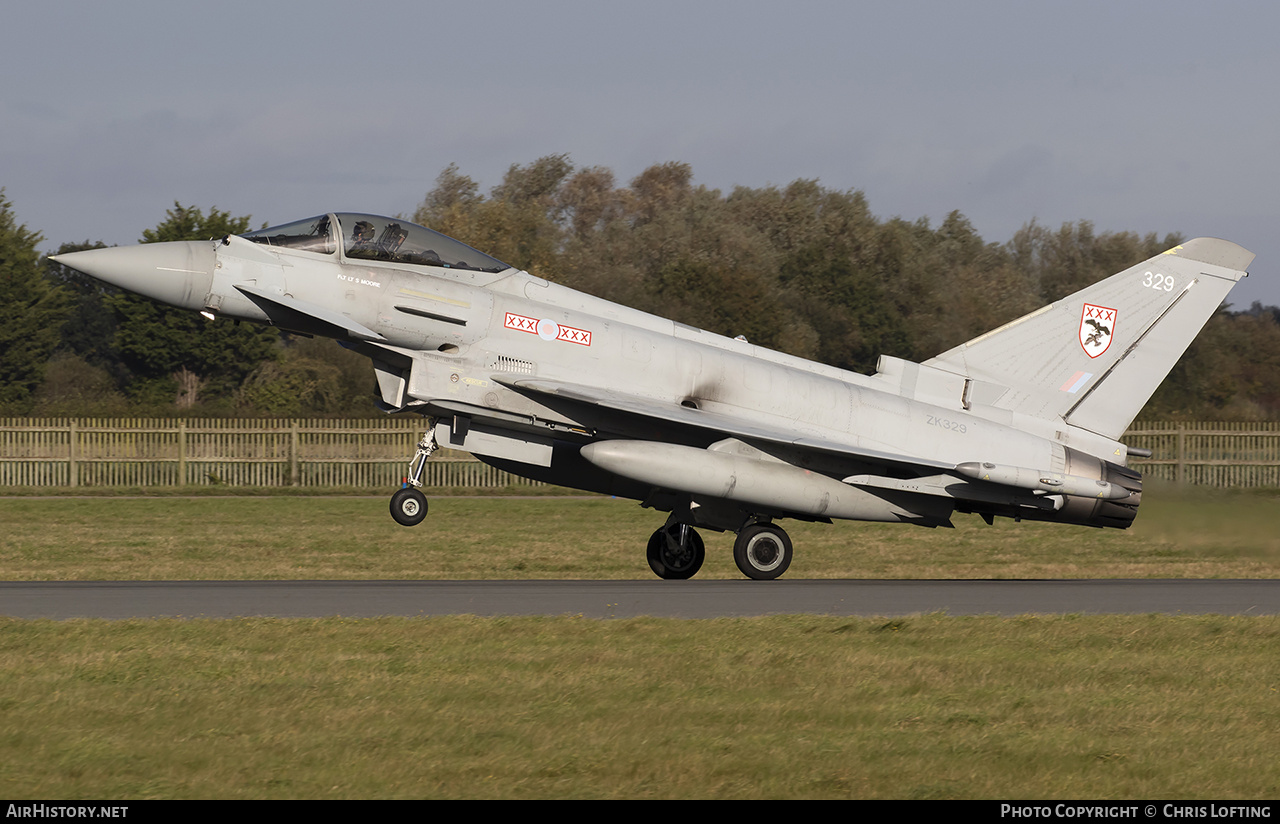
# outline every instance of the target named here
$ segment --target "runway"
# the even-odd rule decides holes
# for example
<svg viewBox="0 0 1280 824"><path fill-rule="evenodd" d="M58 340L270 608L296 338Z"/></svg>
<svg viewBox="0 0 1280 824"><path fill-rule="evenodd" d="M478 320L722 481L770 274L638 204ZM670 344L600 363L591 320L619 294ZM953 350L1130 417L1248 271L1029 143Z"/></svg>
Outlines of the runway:
<svg viewBox="0 0 1280 824"><path fill-rule="evenodd" d="M475 615L487 616L576 615L593 618L658 617L705 618L797 614L888 617L939 612L955 615L1087 614L1195 614L1262 615L1280 614L1280 580L884 580L652 581L274 581L0 582L0 615L25 619L130 618L345 617Z"/></svg>

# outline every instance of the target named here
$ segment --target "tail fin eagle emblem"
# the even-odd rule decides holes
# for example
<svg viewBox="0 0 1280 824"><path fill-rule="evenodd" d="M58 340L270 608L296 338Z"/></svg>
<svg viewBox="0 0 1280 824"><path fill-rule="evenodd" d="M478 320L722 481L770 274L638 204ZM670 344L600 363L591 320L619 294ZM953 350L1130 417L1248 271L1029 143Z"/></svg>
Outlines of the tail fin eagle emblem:
<svg viewBox="0 0 1280 824"><path fill-rule="evenodd" d="M1097 358L1108 350L1114 335L1117 310L1101 306L1085 303L1082 312L1078 335L1080 344L1086 354L1091 358Z"/></svg>

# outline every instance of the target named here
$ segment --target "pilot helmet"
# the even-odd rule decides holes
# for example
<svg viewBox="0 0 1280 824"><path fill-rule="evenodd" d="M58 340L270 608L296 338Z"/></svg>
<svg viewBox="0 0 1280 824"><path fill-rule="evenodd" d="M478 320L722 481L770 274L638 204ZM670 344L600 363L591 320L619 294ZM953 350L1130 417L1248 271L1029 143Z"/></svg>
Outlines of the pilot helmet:
<svg viewBox="0 0 1280 824"><path fill-rule="evenodd" d="M374 239L375 227L371 222L362 220L355 223L352 234L352 241L358 243L363 243L370 242Z"/></svg>

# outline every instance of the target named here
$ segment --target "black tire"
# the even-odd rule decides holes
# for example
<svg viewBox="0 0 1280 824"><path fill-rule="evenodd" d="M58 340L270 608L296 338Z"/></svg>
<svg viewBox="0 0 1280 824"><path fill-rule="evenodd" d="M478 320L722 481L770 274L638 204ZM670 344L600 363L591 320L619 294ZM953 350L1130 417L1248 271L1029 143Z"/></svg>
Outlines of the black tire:
<svg viewBox="0 0 1280 824"><path fill-rule="evenodd" d="M414 526L420 523L426 517L428 509L427 499L421 492L414 488L403 488L393 494L390 504L390 512L395 521L404 526Z"/></svg>
<svg viewBox="0 0 1280 824"><path fill-rule="evenodd" d="M658 577L670 580L681 580L690 578L699 571L705 559L705 544L700 535L692 528L685 528L685 544L680 543L682 525L676 524L655 531L649 540L647 547L647 557L650 567Z"/></svg>
<svg viewBox="0 0 1280 824"><path fill-rule="evenodd" d="M736 538L734 548L734 559L737 566L747 577L757 580L772 580L782 575L788 568L792 560L793 548L791 540L784 530L770 524L756 524L743 529Z"/></svg>

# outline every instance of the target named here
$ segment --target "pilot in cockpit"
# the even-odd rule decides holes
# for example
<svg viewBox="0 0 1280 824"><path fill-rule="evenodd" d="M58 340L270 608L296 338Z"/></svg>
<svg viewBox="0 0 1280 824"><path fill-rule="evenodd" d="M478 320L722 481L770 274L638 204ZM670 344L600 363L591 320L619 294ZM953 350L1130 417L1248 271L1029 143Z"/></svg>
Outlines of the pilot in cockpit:
<svg viewBox="0 0 1280 824"><path fill-rule="evenodd" d="M369 246L374 240L376 230L373 224L368 221L361 220L355 223L352 233L351 242L351 250L356 250Z"/></svg>

